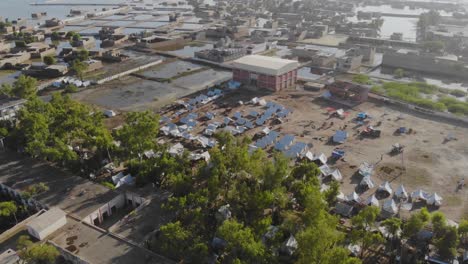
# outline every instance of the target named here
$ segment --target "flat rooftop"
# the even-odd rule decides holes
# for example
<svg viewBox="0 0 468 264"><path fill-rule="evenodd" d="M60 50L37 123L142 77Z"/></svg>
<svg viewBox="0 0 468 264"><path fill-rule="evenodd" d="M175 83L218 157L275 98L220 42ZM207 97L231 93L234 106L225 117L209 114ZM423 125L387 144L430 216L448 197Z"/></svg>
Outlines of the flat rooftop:
<svg viewBox="0 0 468 264"><path fill-rule="evenodd" d="M120 194L103 186L77 176L73 176L68 172L58 169L44 162L37 161L30 158L26 158L14 152L0 152L0 183L10 187L20 192L25 191L27 187L35 184L42 183L46 184L50 189L34 197L36 200L49 207L57 207L68 213L70 213L79 218L82 219L96 210L105 203Z"/></svg>
<svg viewBox="0 0 468 264"><path fill-rule="evenodd" d="M98 229L85 224L68 217L67 224L49 236L48 240L69 251L90 263L100 264L139 263L137 264L153 263L164 264L173 262L163 257L143 249L118 238Z"/></svg>
<svg viewBox="0 0 468 264"><path fill-rule="evenodd" d="M232 65L236 68L268 75L280 75L295 69L300 66L298 62L293 60L288 60L275 57L264 56L258 55L248 55L234 61Z"/></svg>

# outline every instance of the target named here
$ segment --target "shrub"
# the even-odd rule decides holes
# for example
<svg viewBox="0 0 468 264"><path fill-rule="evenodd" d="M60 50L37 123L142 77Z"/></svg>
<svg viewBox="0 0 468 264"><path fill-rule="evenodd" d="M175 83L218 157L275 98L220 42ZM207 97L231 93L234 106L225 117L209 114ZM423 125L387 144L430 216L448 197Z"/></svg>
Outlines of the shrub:
<svg viewBox="0 0 468 264"><path fill-rule="evenodd" d="M115 190L116 187L112 183L104 181L105 182L101 182L101 186L102 185L112 190Z"/></svg>
<svg viewBox="0 0 468 264"><path fill-rule="evenodd" d="M450 89L449 94L454 96L457 97L464 97L468 94L464 91L459 89L453 89L455 90L451 90Z"/></svg>

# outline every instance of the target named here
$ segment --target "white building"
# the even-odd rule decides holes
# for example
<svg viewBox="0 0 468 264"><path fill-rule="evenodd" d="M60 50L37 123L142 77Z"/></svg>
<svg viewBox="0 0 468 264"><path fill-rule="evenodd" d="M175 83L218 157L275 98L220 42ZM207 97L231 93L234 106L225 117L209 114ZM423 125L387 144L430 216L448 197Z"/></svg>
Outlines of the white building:
<svg viewBox="0 0 468 264"><path fill-rule="evenodd" d="M27 224L27 229L29 234L34 237L40 240L45 239L49 235L57 230L63 226L67 223L66 217L66 213L60 209L55 207L47 211L45 211L36 218Z"/></svg>

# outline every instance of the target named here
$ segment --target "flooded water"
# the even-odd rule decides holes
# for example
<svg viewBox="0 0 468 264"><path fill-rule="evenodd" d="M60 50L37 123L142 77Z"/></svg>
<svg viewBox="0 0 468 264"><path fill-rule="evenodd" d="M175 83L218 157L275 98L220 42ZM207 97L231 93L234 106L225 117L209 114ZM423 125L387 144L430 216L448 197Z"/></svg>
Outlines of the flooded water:
<svg viewBox="0 0 468 264"><path fill-rule="evenodd" d="M422 78L426 83L438 86L443 88L450 89L457 89L462 90L466 92L468 92L468 83L463 83L449 82L447 81L426 76L423 75ZM411 78L395 79L393 75L389 74L385 74L381 72L381 68L377 68L376 70L372 71L368 76L385 79L391 81L400 81L407 82L422 81L420 80L413 79Z"/></svg>
<svg viewBox="0 0 468 264"><path fill-rule="evenodd" d="M70 9L77 9L85 11L100 11L104 8L112 8L112 6L38 6L30 5L30 3L46 3L51 1L43 0L38 0L34 1L28 0L0 0L0 16L14 20L20 18L25 18L29 19L28 24L33 25L51 18L65 19L70 12ZM87 4L85 3L112 4L117 4L123 2L123 0L100 0L96 1L88 0L57 0L52 3L80 3ZM31 20L31 14L37 12L47 12L47 17L44 17L38 20Z"/></svg>
<svg viewBox="0 0 468 264"><path fill-rule="evenodd" d="M412 9L408 6L406 6L402 9L396 8L394 8L389 5L381 5L379 6L357 6L355 9L357 13L357 11L374 12L389 13L393 14L410 15L419 15L422 13L430 11L428 10L430 9L420 8L416 8ZM453 15L449 12L446 12L442 10L438 11L440 12L441 16L449 16Z"/></svg>
<svg viewBox="0 0 468 264"><path fill-rule="evenodd" d="M394 32L403 33L403 40L408 41L415 42L417 35L417 24L418 18L390 17L382 17L384 21L380 31L380 37L388 39Z"/></svg>
<svg viewBox="0 0 468 264"><path fill-rule="evenodd" d="M208 49L212 49L214 45L210 44L204 44L206 45L198 46L186 46L182 49L171 51L169 53L177 56L186 57L193 57L195 52Z"/></svg>

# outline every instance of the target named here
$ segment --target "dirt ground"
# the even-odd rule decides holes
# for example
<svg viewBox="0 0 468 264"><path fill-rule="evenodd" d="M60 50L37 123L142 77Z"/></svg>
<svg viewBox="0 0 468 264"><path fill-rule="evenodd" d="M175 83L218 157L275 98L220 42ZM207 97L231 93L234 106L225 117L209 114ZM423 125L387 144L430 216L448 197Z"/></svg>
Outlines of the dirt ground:
<svg viewBox="0 0 468 264"><path fill-rule="evenodd" d="M266 108L250 104L238 105L239 100L246 102L256 96L278 103L294 111L279 125L268 125L274 130L279 131L281 135L290 134L296 135L296 140L313 146L310 150L316 154L323 153L329 157L333 149L338 147L346 151L344 159L331 166L340 169L343 177L341 190L346 196L355 190L362 177L357 174L359 165L363 162L374 164L375 168L372 178L376 187L359 194L361 198L365 200L374 193L382 182L389 181L394 191L402 182L408 193L421 189L430 194L437 192L444 200L439 210L445 213L449 219L456 221L468 217L468 192L466 187L462 190L456 191L457 181L467 176L468 166L468 147L466 139L468 128L463 125L431 120L417 113L405 112L380 103L366 102L350 109L319 98L317 93L295 91L270 94L261 94L251 91L239 91L225 96L214 103L203 106L196 111L202 116L209 111L218 114L214 120L202 122L192 134L202 133L208 122L222 121L224 116L231 116L237 111L241 111L245 117L252 109L262 113ZM375 125L380 122L381 137L376 139L360 138L358 130L362 130L364 126L359 127L353 120L359 112L367 112L371 117L369 125ZM336 145L328 143L328 139L338 130L347 126L348 138L344 144ZM328 107L342 108L349 114L345 119L329 118ZM394 143L399 143L405 146L403 155L392 156L389 153ZM397 135L393 133L400 127L405 127L412 130L412 134ZM256 127L245 134L252 135L261 130L261 127ZM457 139L444 143L445 137L450 134ZM319 129L325 121L327 124L326 129Z"/></svg>

